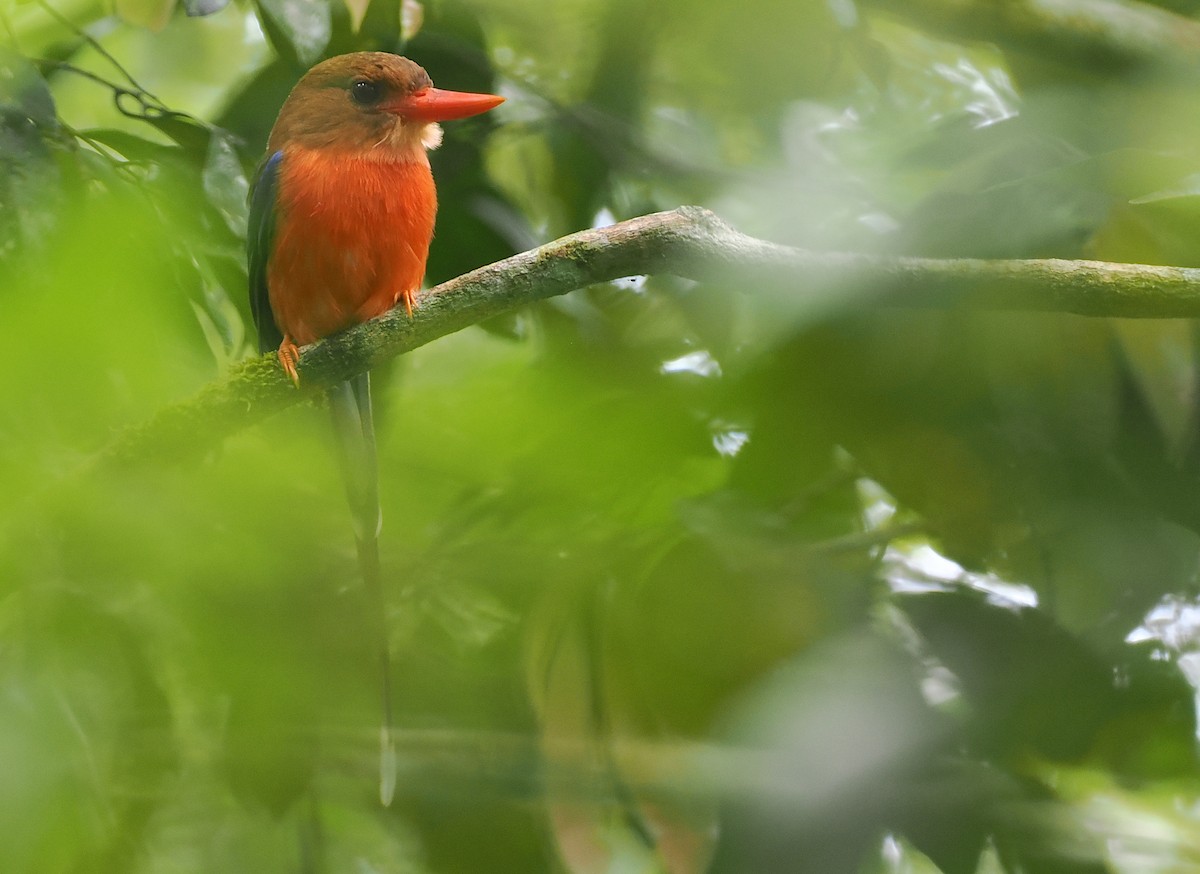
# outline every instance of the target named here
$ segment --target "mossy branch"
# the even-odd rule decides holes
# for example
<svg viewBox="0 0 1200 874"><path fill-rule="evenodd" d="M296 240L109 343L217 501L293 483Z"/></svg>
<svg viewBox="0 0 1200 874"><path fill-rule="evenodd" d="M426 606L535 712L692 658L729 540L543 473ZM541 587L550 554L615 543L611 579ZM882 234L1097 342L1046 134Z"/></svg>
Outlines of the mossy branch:
<svg viewBox="0 0 1200 874"><path fill-rule="evenodd" d="M596 283L634 275L669 274L702 281L721 281L755 294L782 296L790 305L828 312L863 303L863 290L877 306L951 306L1103 316L1162 318L1200 318L1200 269L1062 260L993 261L961 259L945 260L806 251L745 236L705 209L683 206L675 210L639 217L607 227L579 232L448 281L425 294L411 319L400 309L305 349L300 363L301 389L294 388L272 354L248 360L186 401L165 408L147 422L121 433L101 457L102 464L176 455L211 446L229 434L257 422L344 379L450 333L520 307ZM858 293L839 294L838 289L858 289Z"/></svg>

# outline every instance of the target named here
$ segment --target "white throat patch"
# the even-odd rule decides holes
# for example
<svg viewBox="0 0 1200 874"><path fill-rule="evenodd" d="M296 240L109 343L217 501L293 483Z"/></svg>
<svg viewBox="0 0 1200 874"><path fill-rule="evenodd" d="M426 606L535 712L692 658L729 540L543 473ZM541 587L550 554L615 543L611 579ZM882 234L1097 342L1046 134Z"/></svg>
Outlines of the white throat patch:
<svg viewBox="0 0 1200 874"><path fill-rule="evenodd" d="M431 151L436 149L442 144L443 136L443 131L439 124L435 123L429 123L424 128L421 135L421 143L425 149Z"/></svg>

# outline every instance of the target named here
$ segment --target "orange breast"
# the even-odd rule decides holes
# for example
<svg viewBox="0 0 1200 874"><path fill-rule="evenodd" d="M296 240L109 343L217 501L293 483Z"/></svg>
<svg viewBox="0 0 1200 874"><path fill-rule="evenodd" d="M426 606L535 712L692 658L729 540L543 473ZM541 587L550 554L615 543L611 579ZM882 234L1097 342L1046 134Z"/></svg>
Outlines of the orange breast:
<svg viewBox="0 0 1200 874"><path fill-rule="evenodd" d="M430 169L422 153L419 160L369 161L349 154L287 148L281 167L274 248L268 267L268 287L271 306L279 328L297 344L306 344L381 314L403 298L411 299L423 277L436 214L436 194Z"/></svg>

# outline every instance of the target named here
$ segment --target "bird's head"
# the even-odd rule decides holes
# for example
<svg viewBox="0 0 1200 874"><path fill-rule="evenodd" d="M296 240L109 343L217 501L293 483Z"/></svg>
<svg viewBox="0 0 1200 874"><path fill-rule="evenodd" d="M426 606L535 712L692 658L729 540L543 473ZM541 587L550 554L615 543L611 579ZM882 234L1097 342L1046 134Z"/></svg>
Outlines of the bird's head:
<svg viewBox="0 0 1200 874"><path fill-rule="evenodd" d="M505 100L497 95L449 91L435 88L425 69L405 57L381 52L360 52L333 57L316 65L297 83L282 107L270 137L270 151L292 144L305 148L342 150L381 160L422 160L426 149L435 148L441 141L440 121L463 118L487 111Z"/></svg>

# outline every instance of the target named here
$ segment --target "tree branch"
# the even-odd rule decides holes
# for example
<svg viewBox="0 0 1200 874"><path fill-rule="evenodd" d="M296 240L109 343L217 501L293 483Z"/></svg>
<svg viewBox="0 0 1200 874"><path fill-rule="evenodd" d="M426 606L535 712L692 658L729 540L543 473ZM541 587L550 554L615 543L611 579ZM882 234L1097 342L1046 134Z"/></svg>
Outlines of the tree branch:
<svg viewBox="0 0 1200 874"><path fill-rule="evenodd" d="M187 401L166 407L148 421L119 435L99 459L102 465L197 451L359 372L475 323L532 303L593 284L633 275L670 274L700 281L720 281L786 302L788 308L811 313L837 311L862 303L864 294L878 306L966 306L972 308L1055 312L1104 317L1200 318L1200 269L1135 265L1092 261L1028 260L1020 261L946 260L803 251L741 234L706 209L683 207L568 236L445 282L424 295L412 318L397 310L305 349L300 363L301 389L293 388L272 354L246 361Z"/></svg>
<svg viewBox="0 0 1200 874"><path fill-rule="evenodd" d="M1090 69L1110 72L1130 65L1141 66L1173 65L1181 69L1193 70L1200 59L1200 21L1138 0L936 0L866 1L885 13L919 22L922 27L955 38L993 42L1066 64L1086 64Z"/></svg>

